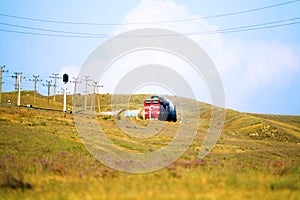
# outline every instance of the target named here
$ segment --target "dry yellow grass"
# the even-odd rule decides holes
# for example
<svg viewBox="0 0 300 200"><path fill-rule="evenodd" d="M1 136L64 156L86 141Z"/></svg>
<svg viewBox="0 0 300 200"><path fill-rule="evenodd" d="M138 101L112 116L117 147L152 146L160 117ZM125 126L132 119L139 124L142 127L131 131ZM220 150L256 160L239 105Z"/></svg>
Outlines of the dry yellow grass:
<svg viewBox="0 0 300 200"><path fill-rule="evenodd" d="M77 133L71 113L65 116L61 111L41 110L37 109L0 106L0 199L297 199L300 195L300 163L299 138L300 116L270 116L241 113L234 111L228 110L223 133L218 143L210 154L203 161L198 158L199 149L209 124L210 112L210 106L200 103L201 110L200 125L196 138L190 147L181 158L171 165L161 170L145 174L129 174L110 169L92 157L82 143ZM99 116L98 120L104 130L112 141L122 149L141 153L154 150L166 144L173 138L180 123L167 123L160 134L147 139L134 139L121 132L118 128L114 119L110 117ZM109 109L110 95L99 95L104 109ZM132 96L133 105L139 104L145 96ZM132 119L133 123L146 126L148 122ZM39 95L37 102L43 104L48 100ZM24 103L31 103L31 96L24 95ZM58 109L61 105L59 101L52 105L51 109ZM3 94L4 98L13 98L7 94ZM249 135L258 131L258 136Z"/></svg>

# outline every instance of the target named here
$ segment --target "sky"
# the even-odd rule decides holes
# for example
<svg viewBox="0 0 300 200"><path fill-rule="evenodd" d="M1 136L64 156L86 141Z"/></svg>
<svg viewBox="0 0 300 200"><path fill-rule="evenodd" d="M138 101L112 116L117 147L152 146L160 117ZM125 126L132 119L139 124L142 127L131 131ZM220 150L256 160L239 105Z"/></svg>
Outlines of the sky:
<svg viewBox="0 0 300 200"><path fill-rule="evenodd" d="M158 0L100 1L96 0L86 1L35 1L31 0L23 1L10 0L12 1L1 1L0 12L0 65L6 65L5 69L10 71L3 73L3 92L14 90L15 80L11 77L14 72L21 72L25 78L22 83L22 89L33 90L32 76L37 74L42 81L37 84L38 93L47 94L47 87L43 86L53 73L68 73L71 79L76 76L89 55L99 46L111 37L124 32L141 28L159 28L175 31L188 37L202 47L214 63L223 83L227 108L245 112L300 115L300 13L300 1L270 0L263 1L255 0L229 0L225 1L217 0L206 1L202 0ZM100 81L104 88L98 89L100 93L112 92L115 85L129 69L125 67L119 73L120 65L116 65L111 70L108 77L104 77ZM201 101L211 103L207 96L208 91L197 83L190 82L199 94L195 97ZM174 63L174 59L164 54L159 54L156 58L165 57L161 59L164 64L172 64L179 69L180 61ZM80 37L70 37L71 32L92 33L104 36L88 38ZM138 57L146 63L151 63L147 56L156 52L140 52ZM130 56L125 60L118 61L129 65L135 60ZM188 76L193 76L192 71L179 71ZM60 79L57 90L61 92L62 82ZM246 27L247 30L231 29L236 27ZM73 85L69 83L68 89L71 94ZM224 30L211 34L207 33L213 30ZM73 23L53 23L53 21L68 22ZM256 30L248 29L259 28ZM263 24L259 26L252 25Z"/></svg>

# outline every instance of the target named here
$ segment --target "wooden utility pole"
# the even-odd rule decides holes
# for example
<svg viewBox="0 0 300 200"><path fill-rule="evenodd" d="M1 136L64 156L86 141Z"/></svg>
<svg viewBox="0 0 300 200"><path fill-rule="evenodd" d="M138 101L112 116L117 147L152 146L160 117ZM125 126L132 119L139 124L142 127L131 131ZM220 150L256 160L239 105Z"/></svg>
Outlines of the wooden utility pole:
<svg viewBox="0 0 300 200"><path fill-rule="evenodd" d="M47 85L45 84L43 84L43 86L47 86L48 89L48 93L47 98L48 106L49 108L49 101L50 91L50 87L55 85L51 85L51 81L52 83L51 79L49 82L49 80L45 81L47 82Z"/></svg>
<svg viewBox="0 0 300 200"><path fill-rule="evenodd" d="M76 95L77 83L81 83L81 81L77 81L80 79L78 77L74 78L76 77L73 77L74 80L72 81L70 81L70 83L74 83L74 89L73 94Z"/></svg>
<svg viewBox="0 0 300 200"><path fill-rule="evenodd" d="M93 105L95 100L94 100L96 96L97 98L98 108L98 112L100 112L100 102L98 92L99 94L98 89L99 87L103 87L103 85L99 85L99 82L94 82L94 83L93 85L89 85L89 86L93 86L94 88L94 90L93 95L94 93L94 98L92 100L91 105L91 109L92 111L92 107Z"/></svg>
<svg viewBox="0 0 300 200"><path fill-rule="evenodd" d="M35 107L36 103L36 83L38 82L42 82L42 79L38 79L39 75L33 75L33 79L29 79L29 81L33 81L34 83L34 102L33 104Z"/></svg>
<svg viewBox="0 0 300 200"><path fill-rule="evenodd" d="M85 94L85 111L87 106L87 102L88 88L88 82L93 80L89 79L90 76L85 75L83 81L85 81L86 87L85 88L85 92L84 90Z"/></svg>
<svg viewBox="0 0 300 200"><path fill-rule="evenodd" d="M11 77L15 79L15 83L14 88L15 86L15 91L18 91L18 75L23 73L15 72L13 73L15 74Z"/></svg>
<svg viewBox="0 0 300 200"><path fill-rule="evenodd" d="M103 85L101 85L97 87L97 92L96 97L97 95L98 108L98 112L100 112L100 102L98 89L99 87L103 87Z"/></svg>
<svg viewBox="0 0 300 200"><path fill-rule="evenodd" d="M56 86L57 88L56 81L57 79L61 79L61 77L58 77L59 73L53 73L51 74L53 75L48 78L53 78L54 80L54 99L53 99L55 102L56 92Z"/></svg>
<svg viewBox="0 0 300 200"><path fill-rule="evenodd" d="M74 83L74 88L72 98L72 103L74 107L75 105L75 103L76 93L77 95L76 91L77 87L77 83L81 83L81 81L77 81L80 79L78 77L74 78L76 77L73 77L73 81L70 81L70 83Z"/></svg>
<svg viewBox="0 0 300 200"><path fill-rule="evenodd" d="M8 72L8 70L4 70L3 68L5 68L5 64L4 66L0 66L0 105L2 102L2 83L3 85L2 78L3 78L2 75L3 72Z"/></svg>

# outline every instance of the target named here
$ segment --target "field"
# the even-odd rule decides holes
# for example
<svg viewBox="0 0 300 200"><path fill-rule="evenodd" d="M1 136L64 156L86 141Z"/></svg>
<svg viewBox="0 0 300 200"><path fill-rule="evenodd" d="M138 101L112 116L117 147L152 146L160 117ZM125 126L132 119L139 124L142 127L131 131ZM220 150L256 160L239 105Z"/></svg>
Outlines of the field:
<svg viewBox="0 0 300 200"><path fill-rule="evenodd" d="M242 113L231 110L226 110L226 117L222 135L210 154L203 159L198 158L199 149L209 124L211 105L199 103L201 109L200 124L195 140L181 158L165 168L154 172L141 174L131 174L117 171L107 167L90 155L77 132L72 114L61 112L61 96L57 96L57 103L51 100L49 104L46 97L37 94L37 107L46 109L26 108L3 104L0 108L0 199L288 199L300 199L300 116L288 116ZM170 122L166 123L160 134L147 140L143 139L133 140L118 129L114 118L100 115L97 118L102 128L114 144L125 151L145 153L160 148L172 140L180 122ZM101 110L105 111L110 109L109 105L110 95L100 95ZM22 94L22 105L33 104L32 93L27 91ZM2 103L10 99L15 102L15 93L4 93L2 97ZM139 95L131 98L133 108L143 100L145 96ZM130 119L134 123L145 126L150 122L138 119ZM71 104L72 99L70 95L67 102Z"/></svg>

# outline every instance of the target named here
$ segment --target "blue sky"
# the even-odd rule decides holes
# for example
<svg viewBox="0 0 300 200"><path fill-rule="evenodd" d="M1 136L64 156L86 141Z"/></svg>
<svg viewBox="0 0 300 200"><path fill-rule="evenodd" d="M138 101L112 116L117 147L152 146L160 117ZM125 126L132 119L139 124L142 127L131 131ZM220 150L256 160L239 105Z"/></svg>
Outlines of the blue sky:
<svg viewBox="0 0 300 200"><path fill-rule="evenodd" d="M300 115L300 36L300 23L297 24L267 29L232 33L221 33L213 35L197 35L190 37L204 48L215 63L224 84L226 99L226 107L246 112L286 114L293 114ZM203 17L247 10L288 2L283 0L269 0L265 1L251 0L242 1L238 0L229 0L225 1L217 0L208 1L176 0L169 0L91 1L38 1L13 1L1 1L0 14L39 19L76 22L105 23L119 24L135 22L168 21ZM21 72L30 79L34 75L39 75L45 81L53 73L61 72L70 70L70 74L79 69L92 51L107 39L105 38L75 38L33 35L0 31L0 65L5 65L9 73L3 73L3 91L10 91L14 89L14 81L11 77L13 72ZM102 26L61 24L35 21L0 16L0 30L9 30L36 33L45 33L47 32L8 26L7 24L14 25L73 32L87 32L112 35L139 28L151 27L164 28L176 31L183 34L218 29L223 29L277 21L300 17L300 1L284 5L243 14L176 23L132 25L124 26L120 25ZM23 89L33 89L33 83L25 79L23 83ZM47 88L38 83L38 91L46 95ZM109 92L109 87L103 87L103 92ZM111 83L103 82L104 86ZM294 22L300 22L297 18Z"/></svg>

